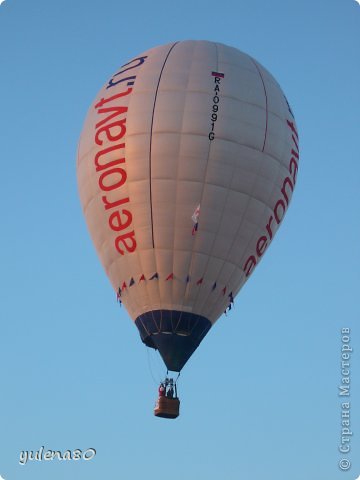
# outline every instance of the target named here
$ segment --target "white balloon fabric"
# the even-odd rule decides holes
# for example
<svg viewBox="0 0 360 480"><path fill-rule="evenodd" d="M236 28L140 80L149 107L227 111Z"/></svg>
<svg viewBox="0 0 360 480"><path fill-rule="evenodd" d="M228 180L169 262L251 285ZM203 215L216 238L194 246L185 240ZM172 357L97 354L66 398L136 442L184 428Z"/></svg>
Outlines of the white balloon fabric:
<svg viewBox="0 0 360 480"><path fill-rule="evenodd" d="M295 186L299 159L298 135L293 113L280 87L271 74L254 59L232 47L207 41L183 41L150 49L122 66L101 89L87 116L79 146L77 166L80 196L86 221L98 254L115 291L136 324L144 343L159 350L169 370L180 371L210 328L233 300L268 248L286 212Z"/></svg>

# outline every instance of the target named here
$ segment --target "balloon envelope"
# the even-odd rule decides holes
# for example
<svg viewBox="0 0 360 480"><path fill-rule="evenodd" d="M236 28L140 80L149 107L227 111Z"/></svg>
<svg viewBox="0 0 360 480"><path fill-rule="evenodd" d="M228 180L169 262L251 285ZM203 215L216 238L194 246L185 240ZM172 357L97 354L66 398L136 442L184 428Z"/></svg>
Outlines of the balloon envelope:
<svg viewBox="0 0 360 480"><path fill-rule="evenodd" d="M98 254L114 289L135 323L145 344L159 350L169 370L180 371L211 327L232 301L253 271L271 242L287 210L296 181L299 157L297 128L291 109L279 85L267 70L251 57L234 48L206 41L183 41L150 49L119 68L100 91L89 111L80 140L77 165L79 191L85 217Z"/></svg>

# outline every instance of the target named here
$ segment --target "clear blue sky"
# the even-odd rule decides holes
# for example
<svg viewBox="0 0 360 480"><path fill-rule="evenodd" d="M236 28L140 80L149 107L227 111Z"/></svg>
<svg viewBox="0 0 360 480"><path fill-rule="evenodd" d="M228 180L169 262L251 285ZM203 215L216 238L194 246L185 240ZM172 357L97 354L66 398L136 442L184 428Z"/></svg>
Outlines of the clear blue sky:
<svg viewBox="0 0 360 480"><path fill-rule="evenodd" d="M0 7L0 120L1 154L0 316L1 320L0 377L0 474L7 480L97 480L101 478L135 480L240 480L355 480L360 473L360 313L359 300L360 242L359 147L360 125L360 6L353 0L286 1L282 0L184 0L180 2L95 0L6 0ZM292 205L272 247L237 299L234 313L219 320L182 372L180 385L182 415L175 422L155 418L152 414L158 381L165 372L155 352L147 352L124 309L120 310L88 235L78 199L75 168L77 143L88 107L103 83L119 66L150 47L182 39L209 39L232 45L255 57L276 77L292 104L301 137L301 166ZM339 396L341 348L340 329L351 328L352 355L351 386L351 453L341 456L338 450L341 433ZM38 450L41 446L53 450L96 448L97 454L93 461L44 461L18 465L21 450ZM337 465L343 456L354 464L348 472L341 472Z"/></svg>

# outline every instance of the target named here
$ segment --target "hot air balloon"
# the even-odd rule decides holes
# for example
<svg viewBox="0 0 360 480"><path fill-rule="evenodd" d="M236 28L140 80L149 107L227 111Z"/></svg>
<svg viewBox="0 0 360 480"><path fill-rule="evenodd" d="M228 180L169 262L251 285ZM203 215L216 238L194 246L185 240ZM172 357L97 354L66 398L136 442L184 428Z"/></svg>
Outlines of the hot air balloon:
<svg viewBox="0 0 360 480"><path fill-rule="evenodd" d="M298 133L293 113L279 85L269 72L250 56L224 44L205 41L181 41L150 49L121 66L102 88L89 110L79 144L77 166L79 193L88 228L103 266L117 295L135 324L145 345L158 350L168 370L179 373L212 326L229 306L254 270L270 244L288 208L296 182L299 158Z"/></svg>

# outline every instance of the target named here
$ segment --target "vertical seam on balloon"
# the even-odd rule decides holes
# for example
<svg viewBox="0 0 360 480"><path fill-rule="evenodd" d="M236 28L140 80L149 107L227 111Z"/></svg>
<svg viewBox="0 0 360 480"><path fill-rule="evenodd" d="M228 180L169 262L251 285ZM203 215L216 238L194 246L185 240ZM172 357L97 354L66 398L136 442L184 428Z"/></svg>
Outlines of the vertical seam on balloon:
<svg viewBox="0 0 360 480"><path fill-rule="evenodd" d="M179 181L180 161L178 156L178 162L176 176L176 183L175 206L175 219L174 226L173 249L173 264L172 271L175 272L175 262L174 264L175 256L175 235L176 225L178 198ZM191 67L194 60L192 56L185 92L185 102L182 119L180 140L179 147L179 156L181 149L181 141L183 129L185 109L186 105L186 97L187 95L189 82L191 74ZM186 293L188 282L187 282L184 289L182 297L179 298L179 302L183 308L185 301ZM181 321L183 310L180 310L180 314L179 318L177 322L176 330L179 325ZM172 302L175 296L174 290L175 288L175 282L173 282L172 287ZM190 258L190 265L191 263L191 256ZM183 279L180 280L183 281Z"/></svg>
<svg viewBox="0 0 360 480"><path fill-rule="evenodd" d="M151 225L152 245L155 249L154 240L153 215L152 196L152 142L153 128L156 104L158 92L163 71L166 63L170 54L173 49L179 42L175 42L171 47L168 52L166 56L160 72L156 89L155 94L153 107L151 120L150 133L149 157L149 175L150 205Z"/></svg>
<svg viewBox="0 0 360 480"><path fill-rule="evenodd" d="M265 132L264 136L264 140L262 150L263 153L264 151L267 137L268 123L268 100L267 93L264 80L260 69L258 65L252 57L251 59L255 66L259 74L263 87L265 96L266 116Z"/></svg>
<svg viewBox="0 0 360 480"><path fill-rule="evenodd" d="M173 49L179 42L175 42L170 48L164 60L159 76L155 93L152 113L150 129L149 159L149 185L150 207L151 233L152 241L152 245L154 253L155 269L158 274L157 261L157 257L155 249L154 237L153 214L152 189L152 146L153 132L153 128L155 113L156 104L160 83L163 72L167 61L170 54ZM159 285L160 280L157 283L158 290L159 310L162 311L162 290L160 284ZM161 271L160 273L160 278L161 280Z"/></svg>
<svg viewBox="0 0 360 480"><path fill-rule="evenodd" d="M176 326L174 329L174 321L176 324L176 315L173 309L170 312L171 324L172 332L175 333L176 333ZM173 313L175 316L175 318L173 318Z"/></svg>
<svg viewBox="0 0 360 480"><path fill-rule="evenodd" d="M140 317L142 317L141 313L137 318L139 319L144 329L150 338L151 334L145 325L143 319Z"/></svg>
<svg viewBox="0 0 360 480"><path fill-rule="evenodd" d="M212 291L205 292L205 297L201 300L199 299L200 295L200 286L199 290L195 296L193 304L195 308L196 306L200 309L202 309L204 304L210 296ZM207 258L205 266L203 272L202 277L206 278L206 274L209 266L210 261L212 257L211 252L212 252L219 232L215 232L213 241L211 246L210 251L206 256ZM204 185L201 197L201 202L203 195L207 176L211 147L211 142L210 140L208 155L206 171L205 176ZM222 213L222 217L226 207L229 195L229 189L225 189L225 187L222 188L226 191L226 197ZM217 44L215 43L217 55L217 70L219 69L218 64L219 66L219 61L218 48ZM219 272L223 269L225 263L229 263L225 261L227 260L223 260L223 264ZM219 291L216 298L220 295ZM210 324L213 324L212 320ZM220 276L218 274L217 278Z"/></svg>
<svg viewBox="0 0 360 480"><path fill-rule="evenodd" d="M264 152L266 142L268 125L268 103L267 94L264 81L259 68L256 62L251 57L251 60L255 66L258 72L263 86L265 98L266 116L265 129L263 146L261 151ZM232 249L240 230L240 228L244 220L244 216L237 230L236 234L232 243L226 255L222 265L219 271L218 277L219 279L220 275L224 268L228 263L228 256ZM247 206L248 206L250 202L253 197L252 195L254 191L255 187L255 183L254 183L251 191L251 195L248 195ZM230 274L230 278L228 283L230 283L230 280L236 271L236 267L233 272ZM216 240L217 234L216 234L210 253L213 249L213 246ZM221 292L219 292L216 298L218 298ZM205 299L205 300L209 297L209 293ZM225 206L228 198L228 195L225 204ZM207 270L208 264L206 268Z"/></svg>
<svg viewBox="0 0 360 480"><path fill-rule="evenodd" d="M236 271L237 265L232 262L230 262L228 258L230 254L232 249L236 243L238 236L241 231L243 224L245 220L246 214L244 213L238 226L237 230L229 247L226 254L222 260L222 264L218 274L217 278L219 278L223 271L224 267L230 264L234 267L233 271L230 275L228 282L230 290L231 291L233 290L230 286L231 283L230 280ZM239 192L247 196L246 208L244 208L244 212L246 212L253 197L253 193L255 188L255 182L249 194L243 192ZM222 296L221 291L218 291L217 295L214 299L215 303L217 303L217 299ZM252 236L247 245L249 245L253 239L253 236ZM212 253L213 246L211 250ZM226 309L226 304L225 307Z"/></svg>
<svg viewBox="0 0 360 480"><path fill-rule="evenodd" d="M158 333L161 333L162 329L162 315L163 311L164 310L160 309L160 322L158 327L157 322L156 325L158 329Z"/></svg>
<svg viewBox="0 0 360 480"><path fill-rule="evenodd" d="M211 147L212 140L209 140L209 143L206 163L205 174L204 179L202 183L202 189L200 197L200 213L201 211L201 206L203 198L206 182L207 175L208 171ZM191 258L189 272L190 278L192 275L192 270L194 261L195 247L198 238L198 234L195 234L195 236L191 252ZM216 70L218 70L218 48L216 43L214 43L216 54ZM199 292L202 285L200 285L198 291L195 295L193 303L193 307L195 307L197 300L199 296ZM189 289L189 283L188 283L185 290L184 299L185 303ZM209 256L207 253L207 261L206 266L209 261ZM199 226L201 221L201 217L199 215ZM204 272L207 270L205 266Z"/></svg>
<svg viewBox="0 0 360 480"><path fill-rule="evenodd" d="M151 310L151 315L154 323L156 326L156 322L154 313L154 309ZM150 294L149 297L150 299Z"/></svg>
<svg viewBox="0 0 360 480"><path fill-rule="evenodd" d="M158 324L157 321L157 314L158 310L152 310L151 312L154 325L155 329L156 327L157 333L159 333L160 329ZM156 333L154 332L152 331L152 333Z"/></svg>
<svg viewBox="0 0 360 480"><path fill-rule="evenodd" d="M196 320L194 322L190 331L190 335L192 335L193 332L199 323L201 315L200 314L196 314Z"/></svg>
<svg viewBox="0 0 360 480"><path fill-rule="evenodd" d="M179 327L182 316L182 314L185 312L181 311L180 310L180 315L179 315L175 329L175 332L177 332L178 327Z"/></svg>

